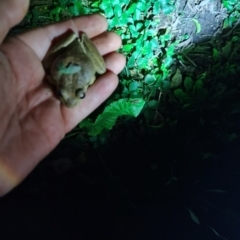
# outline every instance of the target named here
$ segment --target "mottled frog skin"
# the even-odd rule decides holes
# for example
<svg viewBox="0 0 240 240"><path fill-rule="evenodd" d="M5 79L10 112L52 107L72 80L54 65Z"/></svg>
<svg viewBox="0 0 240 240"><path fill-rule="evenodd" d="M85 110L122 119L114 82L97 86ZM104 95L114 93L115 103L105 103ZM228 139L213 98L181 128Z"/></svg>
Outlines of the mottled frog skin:
<svg viewBox="0 0 240 240"><path fill-rule="evenodd" d="M65 106L70 108L74 107L79 103L80 99L84 98L86 94L88 87L93 84L96 78L95 73L102 74L106 71L105 61L95 46L87 36L84 32L79 38L75 33L71 33L71 34L58 43L50 49L48 54L43 62L43 65L46 70L48 80L56 89L58 97Z"/></svg>

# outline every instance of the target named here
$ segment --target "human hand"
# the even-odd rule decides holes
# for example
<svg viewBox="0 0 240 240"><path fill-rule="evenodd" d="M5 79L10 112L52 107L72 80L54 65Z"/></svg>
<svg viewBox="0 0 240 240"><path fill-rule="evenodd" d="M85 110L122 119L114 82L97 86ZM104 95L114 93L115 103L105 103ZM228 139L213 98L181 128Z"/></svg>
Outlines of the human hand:
<svg viewBox="0 0 240 240"><path fill-rule="evenodd" d="M107 99L115 89L118 83L118 79L117 75L123 68L125 64L125 56L115 52L121 45L121 40L119 36L110 32L105 32L107 28L107 23L105 18L99 15L84 16L29 31L14 37L4 39L9 29L20 21L26 13L29 2L28 0L2 0L0 3L0 20L1 24L0 35L0 99L1 97L0 108L1 121L0 128L0 196L2 196L20 183L49 152L53 150L63 137L69 131ZM65 33L70 29L76 32L81 31L86 32L96 45L102 55L104 55L108 71L95 82L89 89L85 97L76 108L70 109L63 106L53 93L51 88L48 83L44 81L45 73L41 62L46 54L51 44L53 39Z"/></svg>

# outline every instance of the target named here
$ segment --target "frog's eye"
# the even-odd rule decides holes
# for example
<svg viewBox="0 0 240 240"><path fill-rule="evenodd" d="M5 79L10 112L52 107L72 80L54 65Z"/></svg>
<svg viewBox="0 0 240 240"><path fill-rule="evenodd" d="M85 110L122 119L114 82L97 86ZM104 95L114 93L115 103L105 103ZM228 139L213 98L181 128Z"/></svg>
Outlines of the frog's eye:
<svg viewBox="0 0 240 240"><path fill-rule="evenodd" d="M85 93L83 89L77 89L76 92L76 96L77 96L81 99L83 99L85 97Z"/></svg>

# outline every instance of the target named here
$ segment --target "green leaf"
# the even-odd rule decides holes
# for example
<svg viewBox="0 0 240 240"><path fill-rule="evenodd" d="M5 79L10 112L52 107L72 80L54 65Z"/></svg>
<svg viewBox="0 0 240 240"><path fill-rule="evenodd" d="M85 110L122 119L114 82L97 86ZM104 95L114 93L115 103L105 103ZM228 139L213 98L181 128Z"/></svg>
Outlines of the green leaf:
<svg viewBox="0 0 240 240"><path fill-rule="evenodd" d="M168 14L172 13L174 10L174 6L167 4L166 5L162 5L162 9L163 13L167 15Z"/></svg>
<svg viewBox="0 0 240 240"><path fill-rule="evenodd" d="M161 9L160 8L160 2L159 1L155 1L153 8L153 14L159 14Z"/></svg>
<svg viewBox="0 0 240 240"><path fill-rule="evenodd" d="M233 36L231 41L234 42L238 42L239 40L239 36Z"/></svg>
<svg viewBox="0 0 240 240"><path fill-rule="evenodd" d="M152 50L154 48L158 48L159 47L159 43L156 39L152 38L154 39L151 39L150 43L151 45Z"/></svg>
<svg viewBox="0 0 240 240"><path fill-rule="evenodd" d="M240 10L240 3L238 2L236 6L236 8L239 12Z"/></svg>
<svg viewBox="0 0 240 240"><path fill-rule="evenodd" d="M230 19L226 18L223 23L223 29L227 28L228 26L229 28L229 20Z"/></svg>
<svg viewBox="0 0 240 240"><path fill-rule="evenodd" d="M228 41L226 45L222 48L222 52L226 58L227 57L228 57L231 51L232 44L231 41Z"/></svg>
<svg viewBox="0 0 240 240"><path fill-rule="evenodd" d="M58 0L59 4L62 6L66 5L68 1L69 0Z"/></svg>
<svg viewBox="0 0 240 240"><path fill-rule="evenodd" d="M168 56L161 62L164 64L164 68L166 68L170 67L173 61L173 58L169 56Z"/></svg>
<svg viewBox="0 0 240 240"><path fill-rule="evenodd" d="M136 29L134 25L130 25L129 28L129 29L131 33L133 38L137 38L139 34L139 33Z"/></svg>
<svg viewBox="0 0 240 240"><path fill-rule="evenodd" d="M184 80L184 86L187 92L190 92L192 90L193 86L193 81L191 77L186 77Z"/></svg>
<svg viewBox="0 0 240 240"><path fill-rule="evenodd" d="M143 27L143 23L137 23L136 26L136 30L138 30L138 31Z"/></svg>
<svg viewBox="0 0 240 240"><path fill-rule="evenodd" d="M119 17L119 25L123 26L127 24L128 22L128 16L126 12L125 12L121 14L121 17Z"/></svg>
<svg viewBox="0 0 240 240"><path fill-rule="evenodd" d="M154 75L147 74L144 79L144 83L149 85L154 83L156 81L156 77L155 79Z"/></svg>
<svg viewBox="0 0 240 240"><path fill-rule="evenodd" d="M107 18L111 18L114 14L113 8L111 6L107 6L104 10L105 14L106 14Z"/></svg>
<svg viewBox="0 0 240 240"><path fill-rule="evenodd" d="M120 1L118 0L111 0L113 1L108 1L109 6L111 4L113 6L121 4L120 3Z"/></svg>
<svg viewBox="0 0 240 240"><path fill-rule="evenodd" d="M74 7L78 10L79 14L84 14L85 12L84 8L81 2L79 1L75 1L74 6Z"/></svg>
<svg viewBox="0 0 240 240"><path fill-rule="evenodd" d="M99 134L105 129L111 130L115 124L117 120L117 118L124 115L136 117L138 116L145 104L145 100L138 98L135 99L121 99L117 101L112 103L104 109L103 113L98 116L94 123L90 120L86 119L79 124L80 129L81 128L87 128L87 134L91 136L95 136Z"/></svg>
<svg viewBox="0 0 240 240"><path fill-rule="evenodd" d="M52 9L50 13L52 14L56 14L60 13L62 8L60 6L56 7L57 8ZM38 12L35 11L35 9L33 10L33 14L35 14L35 12L38 14Z"/></svg>
<svg viewBox="0 0 240 240"><path fill-rule="evenodd" d="M150 44L148 40L144 42L144 47L142 49L142 54L144 55L148 55L148 59L149 57L149 56L152 52L151 44Z"/></svg>
<svg viewBox="0 0 240 240"><path fill-rule="evenodd" d="M123 47L123 51L126 52L130 52L133 48L134 45L132 44L125 44Z"/></svg>
<svg viewBox="0 0 240 240"><path fill-rule="evenodd" d="M192 20L195 24L196 28L196 32L197 34L201 32L201 26L198 20L196 19L192 19Z"/></svg>
<svg viewBox="0 0 240 240"><path fill-rule="evenodd" d="M157 90L155 86L151 86L150 89L150 97L151 97L155 98L157 93Z"/></svg>
<svg viewBox="0 0 240 240"><path fill-rule="evenodd" d="M171 39L171 35L169 34L165 34L161 37L163 37L164 41L169 41Z"/></svg>
<svg viewBox="0 0 240 240"><path fill-rule="evenodd" d="M137 63L138 67L142 69L146 68L147 64L148 58L139 58L137 61Z"/></svg>
<svg viewBox="0 0 240 240"><path fill-rule="evenodd" d="M111 28L113 28L119 26L119 19L116 17L112 18L114 19L110 19L112 20L108 22L111 22L109 24Z"/></svg>
<svg viewBox="0 0 240 240"><path fill-rule="evenodd" d="M223 6L230 12L232 12L234 8L230 3L230 1L223 1Z"/></svg>
<svg viewBox="0 0 240 240"><path fill-rule="evenodd" d="M184 206L189 212L190 214L190 216L193 221L199 225L200 225L200 223L198 219L194 213L188 208Z"/></svg>
<svg viewBox="0 0 240 240"><path fill-rule="evenodd" d="M123 4L128 5L130 4L131 0L120 0L120 2L123 6Z"/></svg>
<svg viewBox="0 0 240 240"><path fill-rule="evenodd" d="M122 14L122 9L119 5L115 5L114 10L115 15L120 18Z"/></svg>
<svg viewBox="0 0 240 240"><path fill-rule="evenodd" d="M162 83L162 90L164 91L168 91L171 87L171 82L167 80L163 80Z"/></svg>
<svg viewBox="0 0 240 240"><path fill-rule="evenodd" d="M138 2L136 8L143 12L146 10L146 3L140 2Z"/></svg>
<svg viewBox="0 0 240 240"><path fill-rule="evenodd" d="M182 84L182 75L180 70L178 68L177 70L173 77L172 78L171 83L171 87L177 87Z"/></svg>
<svg viewBox="0 0 240 240"><path fill-rule="evenodd" d="M129 91L132 92L138 90L139 84L140 83L136 81L132 81L129 85Z"/></svg>
<svg viewBox="0 0 240 240"><path fill-rule="evenodd" d="M141 20L141 16L142 12L138 9L137 8L134 14L134 20L138 20L137 21Z"/></svg>
<svg viewBox="0 0 240 240"><path fill-rule="evenodd" d="M174 91L174 95L181 101L179 102L185 102L190 100L188 99L190 99L188 95L184 92L183 91L182 89L177 89Z"/></svg>
<svg viewBox="0 0 240 240"><path fill-rule="evenodd" d="M99 6L100 2L98 1L94 2L91 4L91 7L99 8Z"/></svg>
<svg viewBox="0 0 240 240"><path fill-rule="evenodd" d="M132 56L128 59L127 64L127 65L129 68L133 68L135 65L135 58L136 57Z"/></svg>
<svg viewBox="0 0 240 240"><path fill-rule="evenodd" d="M215 62L219 57L219 51L215 48L213 48L213 58Z"/></svg>
<svg viewBox="0 0 240 240"><path fill-rule="evenodd" d="M154 100L152 100L147 103L147 107L148 107L155 110L158 108L158 101Z"/></svg>
<svg viewBox="0 0 240 240"><path fill-rule="evenodd" d="M234 16L230 16L228 19L228 21L229 27L233 27L233 25L237 20L238 19Z"/></svg>
<svg viewBox="0 0 240 240"><path fill-rule="evenodd" d="M203 81L200 79L196 81L194 86L194 90L198 90L203 88Z"/></svg>
<svg viewBox="0 0 240 240"><path fill-rule="evenodd" d="M124 88L121 95L124 99L125 98L129 96L129 91L125 86Z"/></svg>
<svg viewBox="0 0 240 240"><path fill-rule="evenodd" d="M134 25L134 19L133 18L128 16L126 12L124 12L123 15L126 14L126 22L127 20L126 24L128 23L132 23L130 24Z"/></svg>
<svg viewBox="0 0 240 240"><path fill-rule="evenodd" d="M70 8L69 6L69 9L72 15L73 13L73 16L77 16L81 14L85 13L83 8L82 10L81 8L81 11L79 11L80 9L75 6L71 6Z"/></svg>
<svg viewBox="0 0 240 240"><path fill-rule="evenodd" d="M108 1L102 1L100 5L99 4L100 9L101 9L105 11L106 14L107 12L105 10L109 8L111 6L113 6L109 4Z"/></svg>
<svg viewBox="0 0 240 240"><path fill-rule="evenodd" d="M209 228L213 231L216 236L224 240L228 240L228 239L223 237L213 228L209 226Z"/></svg>
<svg viewBox="0 0 240 240"><path fill-rule="evenodd" d="M169 4L169 0L161 0L160 3L161 1L161 5L165 5Z"/></svg>
<svg viewBox="0 0 240 240"><path fill-rule="evenodd" d="M127 11L129 14L133 14L136 10L137 3L136 5L136 3L132 3L128 9Z"/></svg>

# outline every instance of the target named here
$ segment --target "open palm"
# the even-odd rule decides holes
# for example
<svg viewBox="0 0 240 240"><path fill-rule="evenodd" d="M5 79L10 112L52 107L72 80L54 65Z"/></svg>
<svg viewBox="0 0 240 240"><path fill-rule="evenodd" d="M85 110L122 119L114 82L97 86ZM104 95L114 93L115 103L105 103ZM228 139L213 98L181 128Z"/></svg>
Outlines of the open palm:
<svg viewBox="0 0 240 240"><path fill-rule="evenodd" d="M113 33L106 33L107 23L104 17L97 15L92 15L82 17L48 26L44 28L36 29L12 38L5 39L0 48L0 113L1 117L0 132L0 195L4 195L23 180L34 167L57 145L64 135L102 103L116 88L118 81L117 74L121 71L125 63L125 59L122 55L115 52L121 46L121 41L119 37ZM60 36L70 29L76 32L81 31L85 32L91 37L101 53L105 58L108 71L92 85L88 91L86 96L76 108L69 109L62 105L55 96L50 86L45 80L45 73L41 63L54 38ZM21 16L15 15L11 20L13 25L18 21ZM5 36L8 24L1 31L1 41ZM5 17L0 13L0 18Z"/></svg>

